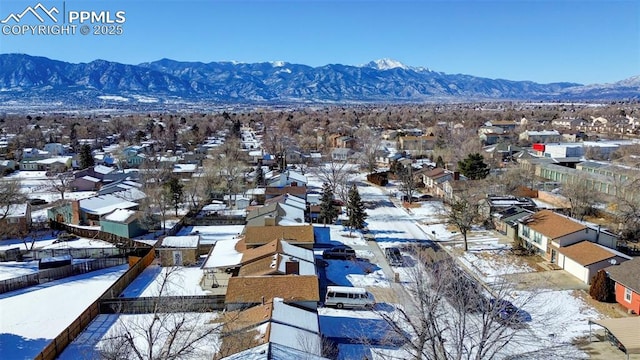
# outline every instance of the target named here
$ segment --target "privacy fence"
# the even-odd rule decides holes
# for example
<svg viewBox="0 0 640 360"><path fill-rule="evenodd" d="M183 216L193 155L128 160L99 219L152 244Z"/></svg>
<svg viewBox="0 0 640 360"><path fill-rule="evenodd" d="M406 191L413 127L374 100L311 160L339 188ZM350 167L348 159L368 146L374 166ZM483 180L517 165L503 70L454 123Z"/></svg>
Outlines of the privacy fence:
<svg viewBox="0 0 640 360"><path fill-rule="evenodd" d="M42 350L34 359L37 360L55 360L64 350L100 313L100 304L103 299L111 299L115 298L137 277L143 272L145 268L153 262L155 255L155 248L151 246L143 257L135 258L135 263L108 289L65 329Z"/></svg>
<svg viewBox="0 0 640 360"><path fill-rule="evenodd" d="M106 268L116 266L122 265L127 263L127 259L123 257L119 258L106 258L89 260L85 262L60 267L51 269L44 269L32 274L17 277L0 281L0 294L24 288L49 282L71 276L78 275Z"/></svg>

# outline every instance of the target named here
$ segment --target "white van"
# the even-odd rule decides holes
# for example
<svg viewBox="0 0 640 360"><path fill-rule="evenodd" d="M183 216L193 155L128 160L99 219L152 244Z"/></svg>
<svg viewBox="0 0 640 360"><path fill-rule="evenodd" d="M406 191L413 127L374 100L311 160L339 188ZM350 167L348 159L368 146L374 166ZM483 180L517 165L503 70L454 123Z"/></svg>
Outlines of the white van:
<svg viewBox="0 0 640 360"><path fill-rule="evenodd" d="M339 309L346 308L370 308L374 306L375 302L373 296L363 288L357 287L335 286L328 286L324 306L334 306Z"/></svg>

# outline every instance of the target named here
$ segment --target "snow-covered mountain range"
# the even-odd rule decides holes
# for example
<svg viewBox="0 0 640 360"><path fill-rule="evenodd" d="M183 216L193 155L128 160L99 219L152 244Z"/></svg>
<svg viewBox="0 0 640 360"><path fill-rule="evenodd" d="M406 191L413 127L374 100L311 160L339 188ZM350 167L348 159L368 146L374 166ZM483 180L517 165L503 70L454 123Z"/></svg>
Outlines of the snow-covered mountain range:
<svg viewBox="0 0 640 360"><path fill-rule="evenodd" d="M576 100L640 98L640 75L613 84L585 85L564 82L541 84L529 81L516 81L482 78L469 75L447 74L419 67L411 67L390 59L376 60L360 66L333 64L317 67L279 61L256 63L222 62L183 62L166 59L135 65L129 65L101 60L76 64L21 54L1 54L0 59L0 100L10 100L28 97L54 99L79 103L115 98L136 99L141 97L187 101L208 101L238 103L343 102L399 102L542 99Z"/></svg>

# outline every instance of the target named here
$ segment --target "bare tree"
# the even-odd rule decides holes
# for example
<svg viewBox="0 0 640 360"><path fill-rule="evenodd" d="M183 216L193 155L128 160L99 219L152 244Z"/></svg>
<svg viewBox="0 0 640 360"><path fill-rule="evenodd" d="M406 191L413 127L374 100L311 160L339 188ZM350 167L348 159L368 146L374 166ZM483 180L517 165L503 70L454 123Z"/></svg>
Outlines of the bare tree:
<svg viewBox="0 0 640 360"><path fill-rule="evenodd" d="M629 176L617 176L615 183L615 202L615 206L614 210L619 224L620 224L621 236L622 240L636 240L640 235L640 196L636 190L640 184L640 178Z"/></svg>
<svg viewBox="0 0 640 360"><path fill-rule="evenodd" d="M71 190L70 185L74 179L72 175L68 173L62 173L53 175L48 178L50 190L58 192L61 196L61 199L64 200L65 198L65 193Z"/></svg>
<svg viewBox="0 0 640 360"><path fill-rule="evenodd" d="M345 162L339 162L332 160L330 160L323 165L313 168L312 172L319 178L322 183L327 183L329 187L333 189L333 193L342 201L346 204L348 197L349 185L353 178L353 174L350 172L349 165Z"/></svg>
<svg viewBox="0 0 640 360"><path fill-rule="evenodd" d="M479 201L487 194L483 194L484 182L477 180L475 181L469 181L465 182L463 187L450 199L448 204L442 208L443 214L448 224L456 227L463 237L464 247L464 251L468 251L468 245L467 236L473 225L481 221L479 210Z"/></svg>
<svg viewBox="0 0 640 360"><path fill-rule="evenodd" d="M562 194L569 200L571 207L570 212L570 216L578 219L583 220L585 216L593 213L595 205L599 202L599 192L592 189L586 176L580 176L573 177L571 181L562 185Z"/></svg>
<svg viewBox="0 0 640 360"><path fill-rule="evenodd" d="M513 167L508 169L498 176L496 183L504 186L504 192L508 194L515 194L519 188L526 187L533 188L533 183L535 174L531 171L523 168L517 167Z"/></svg>
<svg viewBox="0 0 640 360"><path fill-rule="evenodd" d="M413 203L414 194L417 192L417 186L412 165L412 164L403 165L399 163L397 169L398 169L397 174L400 181L400 187L405 196L408 203Z"/></svg>
<svg viewBox="0 0 640 360"><path fill-rule="evenodd" d="M381 147L381 140L380 135L367 126L363 126L356 131L355 138L358 139L357 148L361 154L361 164L368 173L375 173L377 169L377 160L376 158Z"/></svg>
<svg viewBox="0 0 640 360"><path fill-rule="evenodd" d="M520 293L516 301L508 297L514 288L506 282L495 283L488 289L457 265L455 260L447 258L435 262L424 250L417 250L416 265L406 269L406 278L404 289L407 293L402 299L402 304L395 306L394 311L376 310L383 322L380 330L386 333L384 338L391 345L400 346L405 352L401 358L436 360L461 359L470 360L520 358L544 359L560 352L548 339L539 339L528 328L529 314L522 310L523 306L534 305L537 292ZM388 353L384 353L383 358L395 358Z"/></svg>
<svg viewBox="0 0 640 360"><path fill-rule="evenodd" d="M175 297L170 288L180 285L183 281L179 267L163 268L156 294L151 300L152 304L148 313L144 314L126 314L126 307L122 307L116 310L118 319L98 344L100 358L106 360L122 360L126 359L149 360L167 360L212 358L218 350L217 338L224 323L216 321L217 315L203 308L196 311L185 312L185 308L192 308L187 297Z"/></svg>
<svg viewBox="0 0 640 360"><path fill-rule="evenodd" d="M4 219L9 215L12 208L16 205L20 204L24 204L26 200L26 196L21 192L20 182L16 180L6 180L2 179L4 180L0 180L0 220Z"/></svg>
<svg viewBox="0 0 640 360"><path fill-rule="evenodd" d="M165 190L162 184L145 184L144 189L146 197L140 201L140 210L142 211L142 215L140 219L143 227L148 230L157 229L158 217L160 218L160 222L163 230L166 230L166 219L168 211L172 208L172 201L171 194Z"/></svg>

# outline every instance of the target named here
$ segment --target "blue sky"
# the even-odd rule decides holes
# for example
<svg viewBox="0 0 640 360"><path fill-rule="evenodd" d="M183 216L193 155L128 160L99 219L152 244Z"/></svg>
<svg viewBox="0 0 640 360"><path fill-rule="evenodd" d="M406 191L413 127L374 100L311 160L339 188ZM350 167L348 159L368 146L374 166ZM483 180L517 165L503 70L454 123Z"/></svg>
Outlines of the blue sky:
<svg viewBox="0 0 640 360"><path fill-rule="evenodd" d="M570 0L502 1L293 1L225 1L159 0L155 1L87 0L66 0L65 9L125 11L124 35L115 36L83 35L66 36L0 35L0 53L19 52L73 62L86 62L97 59L133 64L165 58L204 62L230 60L253 62L279 60L316 66L334 63L357 65L381 58L391 58L412 66L424 66L436 71L515 80L530 80L542 83L568 81L587 84L613 82L640 74L640 1L576 1ZM0 0L0 18L37 4L38 0ZM63 0L39 0L44 5L62 7Z"/></svg>

